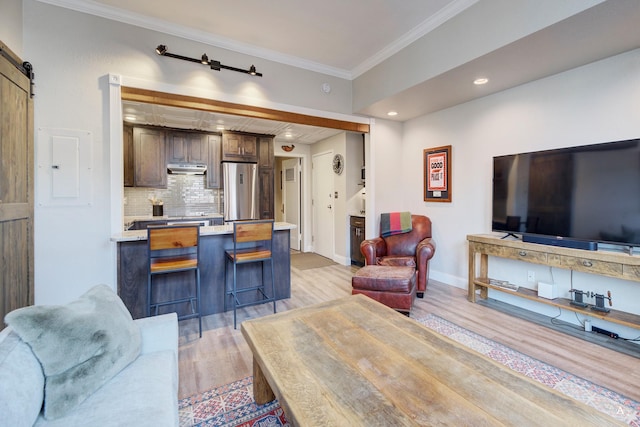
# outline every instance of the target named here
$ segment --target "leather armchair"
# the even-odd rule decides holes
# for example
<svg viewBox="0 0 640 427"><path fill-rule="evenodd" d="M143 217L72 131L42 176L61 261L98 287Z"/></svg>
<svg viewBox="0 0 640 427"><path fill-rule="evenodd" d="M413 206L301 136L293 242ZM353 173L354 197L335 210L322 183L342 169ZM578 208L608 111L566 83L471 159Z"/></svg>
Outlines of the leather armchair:
<svg viewBox="0 0 640 427"><path fill-rule="evenodd" d="M435 253L435 242L432 238L430 218L422 215L411 215L412 223L412 231L385 237L378 237L363 241L360 246L360 250L364 257L366 265L407 266L414 266L417 271L416 284L418 297L423 298L429 278L429 268L428 263Z"/></svg>

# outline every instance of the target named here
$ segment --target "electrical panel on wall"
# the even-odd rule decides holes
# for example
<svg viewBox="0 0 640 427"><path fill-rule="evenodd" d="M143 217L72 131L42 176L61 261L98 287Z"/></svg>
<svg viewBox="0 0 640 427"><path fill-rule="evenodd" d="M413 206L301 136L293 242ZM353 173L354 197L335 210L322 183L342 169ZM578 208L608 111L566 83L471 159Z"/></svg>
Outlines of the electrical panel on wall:
<svg viewBox="0 0 640 427"><path fill-rule="evenodd" d="M62 129L47 129L39 128L36 152L37 164L36 175L37 179L38 201L39 206L88 206L92 204L92 160L92 146L93 142L91 132L86 131Z"/></svg>

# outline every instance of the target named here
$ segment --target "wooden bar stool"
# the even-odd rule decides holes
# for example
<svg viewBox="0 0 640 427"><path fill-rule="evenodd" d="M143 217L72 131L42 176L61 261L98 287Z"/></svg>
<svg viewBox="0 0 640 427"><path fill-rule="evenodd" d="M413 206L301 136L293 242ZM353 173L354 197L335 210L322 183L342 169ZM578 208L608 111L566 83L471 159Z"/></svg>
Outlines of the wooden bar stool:
<svg viewBox="0 0 640 427"><path fill-rule="evenodd" d="M199 335L202 336L200 273L199 266L199 225L150 226L147 230L148 244L148 274L147 297L147 316L157 315L159 307L189 303L191 313L181 314L175 309L179 321L198 317L199 327ZM176 276L174 280L167 281L161 292L152 292L155 285L153 280L156 276L193 270L195 278L195 286L185 282L184 278Z"/></svg>
<svg viewBox="0 0 640 427"><path fill-rule="evenodd" d="M225 287L224 310L227 311L227 297L231 295L234 318L234 330L237 325L237 308L273 302L273 312L276 313L274 270L272 254L274 220L261 220L259 221L234 222L233 245L233 250L226 250L225 271ZM252 263L261 262L262 279L261 284L238 287L238 265ZM270 264L271 276L271 296L267 295L265 288L265 278L264 265L267 260ZM241 302L237 295L253 291L257 293L259 299ZM232 285L229 290L227 283L229 261L232 266Z"/></svg>

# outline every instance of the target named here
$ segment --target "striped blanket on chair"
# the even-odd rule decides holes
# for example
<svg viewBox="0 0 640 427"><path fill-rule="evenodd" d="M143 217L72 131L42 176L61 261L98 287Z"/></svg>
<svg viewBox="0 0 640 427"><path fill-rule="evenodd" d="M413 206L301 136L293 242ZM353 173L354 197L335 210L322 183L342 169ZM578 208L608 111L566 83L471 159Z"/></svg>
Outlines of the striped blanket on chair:
<svg viewBox="0 0 640 427"><path fill-rule="evenodd" d="M409 232L412 230L411 212L392 212L390 213L385 213L381 214L380 225L380 232L382 237L387 237L391 235Z"/></svg>

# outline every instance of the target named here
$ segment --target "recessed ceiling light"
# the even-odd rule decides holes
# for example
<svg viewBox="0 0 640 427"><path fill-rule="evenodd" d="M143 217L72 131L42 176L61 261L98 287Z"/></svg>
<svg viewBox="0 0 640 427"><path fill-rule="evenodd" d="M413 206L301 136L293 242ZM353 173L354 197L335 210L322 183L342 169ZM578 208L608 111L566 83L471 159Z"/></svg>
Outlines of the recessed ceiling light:
<svg viewBox="0 0 640 427"><path fill-rule="evenodd" d="M386 114L389 116L397 116L398 114L398 112L396 111L390 111Z"/></svg>
<svg viewBox="0 0 640 427"><path fill-rule="evenodd" d="M125 120L128 121L136 121L136 117L132 116L125 116Z"/></svg>
<svg viewBox="0 0 640 427"><path fill-rule="evenodd" d="M221 131L225 129L224 125L218 125L217 124L216 129Z"/></svg>
<svg viewBox="0 0 640 427"><path fill-rule="evenodd" d="M489 79L487 78L481 77L483 78L478 78L472 82L476 85L483 85L487 83L488 83Z"/></svg>

